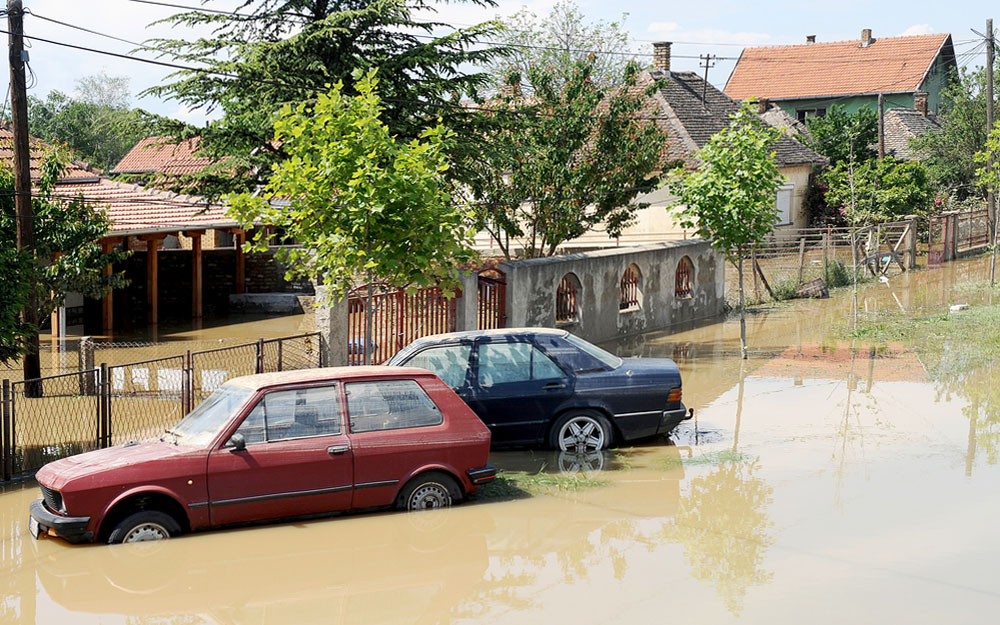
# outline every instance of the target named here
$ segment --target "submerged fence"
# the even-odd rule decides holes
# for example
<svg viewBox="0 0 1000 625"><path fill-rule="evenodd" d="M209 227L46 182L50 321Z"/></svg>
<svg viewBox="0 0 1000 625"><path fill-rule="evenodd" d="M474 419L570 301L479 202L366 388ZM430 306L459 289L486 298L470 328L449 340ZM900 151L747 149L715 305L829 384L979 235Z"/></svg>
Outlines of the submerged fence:
<svg viewBox="0 0 1000 625"><path fill-rule="evenodd" d="M103 364L75 372L28 380L3 380L0 398L0 466L3 480L34 471L54 459L129 441L152 437L176 422L227 380L242 375L325 366L320 333L310 333L200 351L187 351L183 354L122 364Z"/></svg>

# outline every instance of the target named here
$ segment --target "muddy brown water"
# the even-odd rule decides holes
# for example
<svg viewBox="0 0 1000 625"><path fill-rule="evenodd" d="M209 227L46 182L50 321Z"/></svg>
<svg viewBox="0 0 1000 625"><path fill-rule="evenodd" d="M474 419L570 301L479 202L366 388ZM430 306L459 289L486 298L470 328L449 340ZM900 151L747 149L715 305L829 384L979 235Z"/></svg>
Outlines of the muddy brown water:
<svg viewBox="0 0 1000 625"><path fill-rule="evenodd" d="M748 325L753 358L738 360L738 322L730 321L672 334L645 335L614 346L620 353L673 356L683 368L685 403L697 409L697 423L684 423L670 443L653 440L594 458L570 459L540 452L496 452L492 462L508 471L570 473L543 494L505 501L473 501L449 510L414 514L380 513L204 533L152 545L78 546L27 537L27 507L38 491L30 482L8 487L0 496L0 623L202 624L649 623L670 621L708 623L977 623L993 621L1000 608L1000 532L996 532L1000 486L997 443L978 416L977 395L933 377L913 353L891 345L877 351L838 338L836 327L850 318L851 294L843 293L826 302L801 302L752 315ZM974 260L864 288L861 310L937 310L950 303L980 303L984 297L952 285L984 274L986 262ZM993 376L979 375L971 383L987 387Z"/></svg>

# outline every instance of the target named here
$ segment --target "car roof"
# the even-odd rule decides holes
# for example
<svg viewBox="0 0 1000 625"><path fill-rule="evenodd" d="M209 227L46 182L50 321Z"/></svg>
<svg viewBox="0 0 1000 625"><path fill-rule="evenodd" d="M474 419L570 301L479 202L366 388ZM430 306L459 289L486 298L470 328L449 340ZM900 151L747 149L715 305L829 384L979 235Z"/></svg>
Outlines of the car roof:
<svg viewBox="0 0 1000 625"><path fill-rule="evenodd" d="M375 366L354 366L350 367L332 367L305 369L248 375L227 380L226 384L252 390L279 385L314 382L329 380L349 380L353 378L380 376L424 376L433 374L424 369L413 367Z"/></svg>
<svg viewBox="0 0 1000 625"><path fill-rule="evenodd" d="M561 329L538 327L526 327L522 328L510 328L464 331L438 334L426 336L415 340L411 345L422 345L476 338L481 337L506 337L523 338L535 335L550 335L565 336L569 332Z"/></svg>

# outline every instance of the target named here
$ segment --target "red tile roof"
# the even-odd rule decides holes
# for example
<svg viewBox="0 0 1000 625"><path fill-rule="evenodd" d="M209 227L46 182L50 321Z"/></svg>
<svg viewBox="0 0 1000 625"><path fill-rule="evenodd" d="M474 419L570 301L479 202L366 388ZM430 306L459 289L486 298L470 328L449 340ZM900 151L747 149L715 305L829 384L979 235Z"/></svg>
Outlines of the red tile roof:
<svg viewBox="0 0 1000 625"><path fill-rule="evenodd" d="M214 162L211 158L195 155L200 146L200 138L194 138L175 143L168 137L148 137L138 142L121 160L113 169L113 173L158 173L172 175L185 175L199 172Z"/></svg>
<svg viewBox="0 0 1000 625"><path fill-rule="evenodd" d="M209 205L192 196L178 196L130 184L120 183L103 178L96 181L77 184L58 184L52 194L67 197L81 197L96 209L106 210L112 222L112 233L136 233L188 228L206 228L216 226L235 226L235 222L226 216L224 207L217 205Z"/></svg>
<svg viewBox="0 0 1000 625"><path fill-rule="evenodd" d="M29 137L31 154L30 169L32 180L38 180L41 176L40 166L45 153L53 147L49 144L35 137ZM73 161L68 164L60 180L71 181L96 180L99 175L99 171L91 171L85 163ZM13 164L13 133L5 124L0 124L0 162L12 168Z"/></svg>
<svg viewBox="0 0 1000 625"><path fill-rule="evenodd" d="M766 98L773 100L815 98L856 94L867 94L917 91L941 52L954 59L954 52L949 33L928 35L876 38L868 47L861 47L859 40L798 45L748 48L744 50L724 90L733 99Z"/></svg>

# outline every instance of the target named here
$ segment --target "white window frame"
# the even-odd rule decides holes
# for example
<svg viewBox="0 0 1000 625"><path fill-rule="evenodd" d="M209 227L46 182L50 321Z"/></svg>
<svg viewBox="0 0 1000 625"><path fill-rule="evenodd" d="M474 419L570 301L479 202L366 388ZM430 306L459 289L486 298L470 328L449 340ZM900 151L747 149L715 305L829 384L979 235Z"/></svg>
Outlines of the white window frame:
<svg viewBox="0 0 1000 625"><path fill-rule="evenodd" d="M793 204L794 188L794 184L783 184L778 187L776 193L775 207L776 215L776 225L780 226L791 225L794 223L794 217L792 213ZM782 207L782 199L786 200L784 210Z"/></svg>

